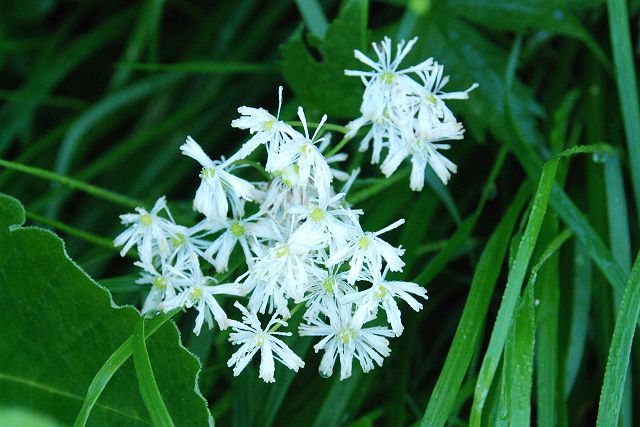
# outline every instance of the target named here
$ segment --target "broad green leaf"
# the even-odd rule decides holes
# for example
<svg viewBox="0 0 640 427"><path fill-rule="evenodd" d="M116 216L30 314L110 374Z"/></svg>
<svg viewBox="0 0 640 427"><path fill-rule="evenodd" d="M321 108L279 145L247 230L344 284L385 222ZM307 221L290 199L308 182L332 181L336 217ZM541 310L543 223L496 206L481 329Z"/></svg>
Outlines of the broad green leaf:
<svg viewBox="0 0 640 427"><path fill-rule="evenodd" d="M18 200L0 194L0 323L4 326L0 330L0 405L24 405L27 401L31 409L47 414L65 424L71 424L83 403L84 397L95 375L115 350L129 339L140 316L133 307L115 307L108 293L89 277L66 255L62 241L51 232L33 227L19 227L24 221L24 210ZM180 345L178 330L168 321L146 342L159 388L165 397L169 412L178 426L206 425L212 422L204 400L197 390L195 381L199 362ZM88 418L88 425L148 425L151 421L139 392L131 359L112 377Z"/></svg>
<svg viewBox="0 0 640 427"><path fill-rule="evenodd" d="M284 78L305 107L313 107L333 118L357 118L363 90L357 77L344 76L344 69L367 69L367 66L354 59L354 49L366 50L367 35L366 31L368 7L367 0L351 0L345 5L340 14L329 26L323 39L313 39L313 47L322 58L316 60L305 43L305 35L298 30L289 41L281 46L282 57L281 68Z"/></svg>

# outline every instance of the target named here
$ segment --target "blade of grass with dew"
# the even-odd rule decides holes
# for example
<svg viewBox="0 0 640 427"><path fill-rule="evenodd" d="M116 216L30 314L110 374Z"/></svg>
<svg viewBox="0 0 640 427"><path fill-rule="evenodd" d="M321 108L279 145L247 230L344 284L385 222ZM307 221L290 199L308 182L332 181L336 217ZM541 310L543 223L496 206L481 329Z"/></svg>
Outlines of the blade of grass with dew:
<svg viewBox="0 0 640 427"><path fill-rule="evenodd" d="M568 326L568 341L566 355L564 362L565 366L564 371L564 391L565 399L568 399L576 379L583 358L587 335L591 297L592 270L591 262L585 249L580 242L576 240L574 248L574 256L573 293L571 303L571 313L570 322Z"/></svg>
<svg viewBox="0 0 640 427"><path fill-rule="evenodd" d="M608 0L607 4L609 24L616 82L626 137L631 175L631 179L636 208L636 214L640 216L640 107L638 101L637 79L631 41L626 0Z"/></svg>
<svg viewBox="0 0 640 427"><path fill-rule="evenodd" d="M638 256L631 272L628 283L624 292L620 306L611 343L598 409L597 426L607 426L618 425L619 418L627 376L626 373L628 368L632 343L640 310L640 256Z"/></svg>
<svg viewBox="0 0 640 427"><path fill-rule="evenodd" d="M551 196L550 204L562 221L566 223L572 230L574 234L584 245L593 261L616 292L621 294L625 286L626 275L600 237L566 193L559 186L554 185ZM505 90L505 108L509 123L513 129L511 136L501 136L501 140L511 149L529 177L533 179L537 177L542 163L540 155L528 144L525 134L514 115L510 95L510 90ZM513 82L519 49L514 48L511 53L505 79L507 88L511 87Z"/></svg>
<svg viewBox="0 0 640 427"><path fill-rule="evenodd" d="M558 389L558 340L560 292L559 263L557 254L546 257L548 261L540 271L532 269L531 276L539 276L540 280L536 290L536 297L538 301L536 313L537 330L536 335L536 411L538 425L542 427L551 427L557 425L556 415L560 404ZM553 244L553 239L558 233L559 224L555 212L549 212L543 226L540 237L540 244Z"/></svg>
<svg viewBox="0 0 640 427"><path fill-rule="evenodd" d="M553 186L558 163L558 158L552 158L543 168L538 189L535 196L528 223L519 246L515 261L509 272L509 276L503 298L490 339L489 345L481 366L475 390L470 422L470 426L480 426L484 404L502 353L508 330L511 323L515 307L529 262L534 250L545 215Z"/></svg>
<svg viewBox="0 0 640 427"><path fill-rule="evenodd" d="M158 388L147 351L145 340L144 325L145 321L142 316L137 323L133 337L133 356L136 374L138 379L139 389L152 421L155 426L162 427L172 427L174 424Z"/></svg>
<svg viewBox="0 0 640 427"><path fill-rule="evenodd" d="M518 191L507 211L489 240L480 258L476 268L463 312L450 349L421 421L421 427L432 426L444 426L453 408L472 356L468 348L474 348L479 341L495 285L505 258L508 242L521 211L525 204L529 199L530 191L525 183Z"/></svg>
<svg viewBox="0 0 640 427"><path fill-rule="evenodd" d="M606 193L610 248L614 257L620 264L626 273L630 272L631 264L631 253L630 232L627 211L626 197L619 156L615 155L605 156L604 167L604 173ZM622 427L629 427L633 425L632 380L631 382L632 370L630 365L627 371L627 377L622 407ZM614 312L617 312L621 302L621 296L615 296L614 301Z"/></svg>
<svg viewBox="0 0 640 427"><path fill-rule="evenodd" d="M72 189L78 190L99 198L109 201L122 206L132 208L146 206L143 202L131 198L73 178L55 173L48 170L43 169L21 164L16 162L0 159L0 166L35 176L44 179L57 182Z"/></svg>
<svg viewBox="0 0 640 427"><path fill-rule="evenodd" d="M97 373L89 386L81 408L74 423L74 427L84 427L95 404L110 380L116 372L129 358L133 353L133 336L131 336L110 356ZM165 323L171 319L181 310L177 309L170 312L161 314L153 318L148 320L145 330L145 338L149 338L154 333Z"/></svg>
<svg viewBox="0 0 640 427"><path fill-rule="evenodd" d="M513 323L505 344L501 391L500 400L501 408L498 426L528 426L530 422L532 385L533 379L533 357L535 341L535 329L534 286L531 281L525 289L517 307Z"/></svg>

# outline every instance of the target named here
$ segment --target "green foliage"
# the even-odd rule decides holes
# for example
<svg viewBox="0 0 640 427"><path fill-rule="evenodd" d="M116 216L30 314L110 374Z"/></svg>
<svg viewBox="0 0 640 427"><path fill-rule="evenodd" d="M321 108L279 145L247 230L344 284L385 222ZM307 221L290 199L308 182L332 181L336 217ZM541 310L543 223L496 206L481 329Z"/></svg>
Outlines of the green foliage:
<svg viewBox="0 0 640 427"><path fill-rule="evenodd" d="M311 37L305 42L305 34L300 28L287 43L281 46L282 56L281 68L283 76L287 83L294 91L304 105L309 105L329 115L332 119L353 117L357 116L361 101L362 91L357 83L359 79L343 75L345 69L362 69L363 65L354 58L353 53L354 49L366 50L368 2L364 0L351 0L346 3L339 16L329 26L323 39ZM309 49L315 49L320 58L315 58Z"/></svg>
<svg viewBox="0 0 640 427"><path fill-rule="evenodd" d="M70 424L80 409L89 385L99 368L122 342L127 341L140 317L132 307L114 308L109 294L83 272L65 253L62 241L50 232L39 228L23 228L24 211L18 200L0 194L0 273L2 284L0 321L3 325L0 342L0 404L5 406L29 404L30 408L51 415L64 424ZM198 363L179 343L179 335L170 321L149 338L148 345L159 387L168 398L167 405L177 425L202 425L210 417L203 398L194 389ZM136 376L129 362L112 377L97 402L88 420L90 424L138 425L152 420L136 390Z"/></svg>
<svg viewBox="0 0 640 427"><path fill-rule="evenodd" d="M638 249L640 115L633 53L637 43L628 27L638 19L638 2L588 0L426 0L258 2L254 0L107 2L83 2L73 7L54 0L5 1L0 18L0 191L19 198L0 197L0 425L209 425L214 415L217 425L272 426L528 425L594 425L635 425L640 415L638 407L640 353L633 343L639 311ZM143 296L131 258L120 259L110 242L121 229L117 215L166 194L182 223L197 220L190 207L199 174L192 161L179 155L178 146L191 134L213 158L232 153L248 135L228 127L241 104L276 111L278 85L286 87L281 118L295 121L295 107L302 105L312 123L327 113L334 138L328 151L349 153L346 169L363 169L347 200L366 211L364 228L374 231L402 217L407 223L384 237L406 249L406 269L393 277L426 285L430 297L421 312L403 311L404 335L391 341L392 353L382 367L364 375L357 366L351 379L319 378L312 339L292 340L292 347L307 363L298 374L278 366L275 385L261 383L255 362L236 378L225 365L233 349L218 329L192 335L192 314L168 313L143 321L137 311ZM354 57L354 48L373 56L371 44L383 38L420 38L401 68L433 56L451 77L444 91L457 91L479 82L467 101L446 102L467 129L464 141L453 141L447 153L460 169L445 188L430 171L421 194L408 190L410 163L386 179L358 148L359 137L340 141L346 122L357 117L363 89L358 78L344 76L344 69L368 69ZM24 220L57 230L66 243L42 228L22 227ZM289 321L295 329L300 314Z"/></svg>

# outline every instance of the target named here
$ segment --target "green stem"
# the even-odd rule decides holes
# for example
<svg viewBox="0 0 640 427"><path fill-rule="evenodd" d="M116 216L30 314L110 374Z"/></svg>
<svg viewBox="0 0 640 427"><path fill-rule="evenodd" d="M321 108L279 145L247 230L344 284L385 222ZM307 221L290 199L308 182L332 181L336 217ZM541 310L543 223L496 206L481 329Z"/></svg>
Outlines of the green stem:
<svg viewBox="0 0 640 427"><path fill-rule="evenodd" d="M68 225L56 220L53 220L32 212L26 212L26 217L34 221L64 232L101 247L117 252L117 250L114 246L111 240L94 234Z"/></svg>
<svg viewBox="0 0 640 427"><path fill-rule="evenodd" d="M80 181L73 178L43 169L26 165L19 163L6 160L0 158L0 166L13 170L21 172L44 179L59 183L73 189L81 191L102 199L127 207L132 208L144 206L145 204L142 202L97 186Z"/></svg>

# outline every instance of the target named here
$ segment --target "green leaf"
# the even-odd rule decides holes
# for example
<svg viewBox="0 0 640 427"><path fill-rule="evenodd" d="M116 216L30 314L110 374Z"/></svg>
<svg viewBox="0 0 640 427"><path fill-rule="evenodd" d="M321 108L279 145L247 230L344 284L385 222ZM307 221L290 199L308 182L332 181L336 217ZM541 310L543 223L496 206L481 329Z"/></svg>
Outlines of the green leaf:
<svg viewBox="0 0 640 427"><path fill-rule="evenodd" d="M161 395L155 378L149 357L145 341L144 318L140 318L137 323L133 337L133 344L135 368L138 379L139 388L149 414L155 426L170 427L175 426Z"/></svg>
<svg viewBox="0 0 640 427"><path fill-rule="evenodd" d="M115 307L108 293L89 277L66 255L62 241L51 232L33 227L19 227L24 221L24 209L17 200L5 195L0 196L0 317L0 405L23 405L28 402L30 409L45 413L65 424L71 424L83 403L84 397L95 375L111 355L130 337L140 316L133 307ZM150 358L155 368L158 387L166 397L168 409L177 425L206 425L212 421L204 400L197 390L195 381L199 365L198 360L180 345L178 332L173 322L166 322L147 342ZM138 390L133 364L129 360L112 376L88 419L88 425L146 425L152 422Z"/></svg>
<svg viewBox="0 0 640 427"><path fill-rule="evenodd" d="M329 26L323 39L314 39L313 47L321 57L319 61L314 58L306 44L302 31L297 31L289 41L281 46L282 60L280 64L283 76L303 105L315 108L333 118L355 118L358 114L363 89L360 87L358 78L345 76L344 69L362 69L367 67L354 58L354 48L365 50L367 38L366 26L368 13L368 2L364 0L350 0L344 7L339 15Z"/></svg>
<svg viewBox="0 0 640 427"><path fill-rule="evenodd" d="M625 389L625 382L633 338L636 328L636 324L640 311L640 255L635 263L623 296L617 318L609 352L603 385L599 403L597 422L597 426L608 426L617 425Z"/></svg>
<svg viewBox="0 0 640 427"><path fill-rule="evenodd" d="M506 381L505 394L508 398L505 406L508 412L506 417L511 425L525 426L529 424L531 409L531 394L533 378L533 359L535 339L535 317L533 284L531 283L526 288L516 311L513 324L505 345L504 377Z"/></svg>
<svg viewBox="0 0 640 427"><path fill-rule="evenodd" d="M526 228L519 245L515 260L510 270L506 287L489 343L478 377L475 390L470 422L470 426L479 426L481 421L483 408L495 373L503 351L508 331L512 321L520 291L545 216L555 177L558 162L557 158L553 158L544 166L538 189L534 198L533 205Z"/></svg>
<svg viewBox="0 0 640 427"><path fill-rule="evenodd" d="M466 304L443 368L432 394L420 425L424 427L429 426L443 426L449 417L472 357L472 353L469 349L474 348L480 339L489 305L498 276L506 254L508 243L519 214L529 197L530 192L524 185L514 198L510 207L488 242L479 260L471 285Z"/></svg>
<svg viewBox="0 0 640 427"><path fill-rule="evenodd" d="M629 25L629 19L626 0L608 0L607 5L615 70L616 84L620 101L630 163L632 187L636 205L636 214L640 216L640 143L640 107L638 99L636 68L633 55Z"/></svg>

